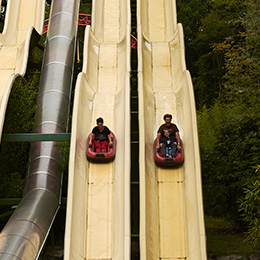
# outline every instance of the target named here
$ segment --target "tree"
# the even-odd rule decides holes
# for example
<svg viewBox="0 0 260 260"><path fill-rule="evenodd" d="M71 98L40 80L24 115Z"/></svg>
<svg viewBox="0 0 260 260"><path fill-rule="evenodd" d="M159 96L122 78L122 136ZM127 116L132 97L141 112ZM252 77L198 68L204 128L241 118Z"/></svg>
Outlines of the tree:
<svg viewBox="0 0 260 260"><path fill-rule="evenodd" d="M223 77L226 73L226 69L224 65L224 51L220 49L214 49L215 44L223 43L227 37L237 34L243 26L241 18L246 13L247 1L243 0L235 1L220 0L214 1L183 1L177 1L178 9L178 18L183 24L185 35L185 39L187 66L191 73L194 85L197 107L200 108L204 105L211 106L215 100L222 97L223 85Z"/></svg>
<svg viewBox="0 0 260 260"><path fill-rule="evenodd" d="M250 182L257 179L254 170L255 164L260 161L260 135L259 131L260 123L260 116L257 110L253 107L248 106L242 102L237 101L229 104L224 104L218 101L210 108L205 108L198 112L198 121L201 152L205 210L209 214L230 217L235 220L239 221L240 217L238 213L238 208L237 201L242 196L243 188Z"/></svg>
<svg viewBox="0 0 260 260"><path fill-rule="evenodd" d="M226 72L223 77L224 81L224 91L226 102L238 98L243 98L244 102L250 103L251 99L250 96L259 96L260 92L260 84L259 80L260 66L260 52L258 48L259 45L260 35L258 26L260 26L260 21L255 12L260 11L259 3L253 1L248 4L247 14L241 19L241 23L243 26L238 33L226 38L224 42L220 43L214 45L214 51L220 51L224 52L225 61L224 65Z"/></svg>

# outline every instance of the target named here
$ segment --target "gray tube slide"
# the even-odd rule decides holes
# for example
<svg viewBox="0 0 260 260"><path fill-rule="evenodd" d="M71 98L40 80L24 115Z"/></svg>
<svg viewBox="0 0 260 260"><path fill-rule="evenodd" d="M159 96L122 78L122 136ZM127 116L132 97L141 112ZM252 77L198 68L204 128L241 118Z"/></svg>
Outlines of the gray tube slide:
<svg viewBox="0 0 260 260"><path fill-rule="evenodd" d="M12 216L0 234L0 260L19 259L36 259L39 255L57 211L59 207L60 201L62 178L61 159L58 153L59 149L56 146L56 142L33 142L31 145L29 168L24 197ZM51 10L49 27L43 64L38 98L34 132L39 133L61 133L66 132L69 108L74 60L75 46L79 6L79 0L53 0Z"/></svg>

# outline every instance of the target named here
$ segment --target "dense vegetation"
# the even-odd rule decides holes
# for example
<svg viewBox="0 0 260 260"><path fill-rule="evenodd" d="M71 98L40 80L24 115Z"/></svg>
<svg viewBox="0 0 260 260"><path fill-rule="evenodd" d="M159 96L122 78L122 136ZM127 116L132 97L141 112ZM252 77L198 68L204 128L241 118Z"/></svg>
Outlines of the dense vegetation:
<svg viewBox="0 0 260 260"><path fill-rule="evenodd" d="M177 0L178 10L178 20L183 24L185 35L187 66L192 75L196 98L202 167L205 214L213 216L219 216L234 220L236 225L245 230L249 228L248 236L256 241L260 237L259 222L260 213L259 202L259 172L257 172L260 162L260 50L259 46L260 38L260 21L259 17L260 1L248 0L233 0L229 1L223 0Z"/></svg>

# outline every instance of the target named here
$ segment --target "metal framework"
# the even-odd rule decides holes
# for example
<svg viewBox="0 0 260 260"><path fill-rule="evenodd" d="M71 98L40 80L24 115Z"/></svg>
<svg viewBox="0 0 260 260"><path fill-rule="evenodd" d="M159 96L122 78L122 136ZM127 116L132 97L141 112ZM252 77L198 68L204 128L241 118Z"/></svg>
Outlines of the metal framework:
<svg viewBox="0 0 260 260"><path fill-rule="evenodd" d="M137 41L138 41L136 37L132 34L131 35L131 48L136 49L137 49Z"/></svg>

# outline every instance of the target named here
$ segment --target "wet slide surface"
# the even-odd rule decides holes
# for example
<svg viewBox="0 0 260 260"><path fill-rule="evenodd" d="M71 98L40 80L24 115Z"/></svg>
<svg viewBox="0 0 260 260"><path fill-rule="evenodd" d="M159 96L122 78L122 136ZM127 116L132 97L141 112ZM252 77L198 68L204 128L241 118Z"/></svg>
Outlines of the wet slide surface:
<svg viewBox="0 0 260 260"><path fill-rule="evenodd" d="M4 27L3 31L0 35L0 111L0 136L1 136L6 109L13 82L18 75L25 75L29 53L29 47L33 29L34 29L40 34L42 33L44 21L45 4L45 0L9 0L7 4Z"/></svg>
<svg viewBox="0 0 260 260"><path fill-rule="evenodd" d="M197 131L196 114L192 84L189 72L186 70L182 26L177 24L176 7L175 1L153 0L138 0L138 79L139 99L140 165L140 248L142 260L170 260L179 259L202 260L206 259L205 238L202 200L200 162ZM173 122L178 126L184 146L184 164L176 168L162 168L155 165L153 155L153 142L159 127L163 123L163 115L167 113L173 114Z"/></svg>
<svg viewBox="0 0 260 260"><path fill-rule="evenodd" d="M109 1L92 1L92 27L87 27L85 32L84 51L84 61L82 73L79 74L76 85L73 112L69 169L69 181L65 241L65 259L130 259L130 102L129 72L130 68L130 2L123 0L111 0ZM108 163L89 163L86 158L86 139L94 126L98 117L104 118L104 123L115 135L117 140L115 161Z"/></svg>

